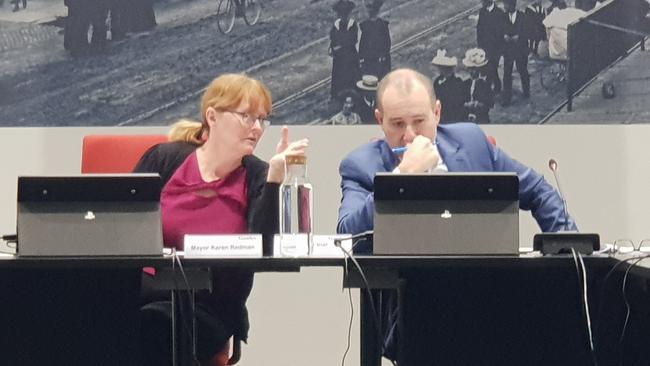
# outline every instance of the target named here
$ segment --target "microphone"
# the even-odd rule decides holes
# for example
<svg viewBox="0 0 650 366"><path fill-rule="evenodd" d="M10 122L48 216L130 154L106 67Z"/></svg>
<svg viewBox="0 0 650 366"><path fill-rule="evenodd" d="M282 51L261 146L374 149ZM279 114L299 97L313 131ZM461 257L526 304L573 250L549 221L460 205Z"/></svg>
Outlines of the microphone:
<svg viewBox="0 0 650 366"><path fill-rule="evenodd" d="M548 163L548 167L553 173L558 191L563 204L564 224L564 231L553 233L539 233L534 235L533 249L540 251L543 255L570 253L572 249L582 254L591 254L595 251L600 250L600 239L598 234L592 233L586 233L568 232L569 217L566 200L560 185L560 180L558 174L558 164L556 160L551 158Z"/></svg>
<svg viewBox="0 0 650 366"><path fill-rule="evenodd" d="M568 227L569 216L568 213L567 203L560 184L560 180L557 172L558 164L555 159L551 158L548 163L549 168L553 173L557 188L561 199L562 199L564 214L564 231L566 231Z"/></svg>
<svg viewBox="0 0 650 366"><path fill-rule="evenodd" d="M368 230L366 231L349 236L351 237L342 238L338 238L334 240L334 245L338 247L340 247L343 240L353 240L362 239L366 240L372 238L374 234L374 230Z"/></svg>

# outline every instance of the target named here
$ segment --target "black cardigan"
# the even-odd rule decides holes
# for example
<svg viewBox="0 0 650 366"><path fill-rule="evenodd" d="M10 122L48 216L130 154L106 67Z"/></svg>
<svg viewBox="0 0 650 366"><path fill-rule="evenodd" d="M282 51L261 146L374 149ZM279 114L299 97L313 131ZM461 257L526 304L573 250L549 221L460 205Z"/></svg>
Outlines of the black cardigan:
<svg viewBox="0 0 650 366"><path fill-rule="evenodd" d="M250 154L242 159L242 164L246 171L247 197L248 201L247 224L250 233L261 233L263 237L265 255L271 255L273 235L278 232L279 224L279 184L266 182L269 164ZM209 294L200 294L199 299L205 299L206 303L227 326L232 330L232 334L245 341L248 335L249 323L245 303L252 289L253 273L247 270L211 268L213 275L213 291ZM197 146L189 143L181 142L170 142L156 145L149 149L142 157L133 172L141 172L157 173L161 176L163 186L167 183L176 171L192 152L196 150Z"/></svg>

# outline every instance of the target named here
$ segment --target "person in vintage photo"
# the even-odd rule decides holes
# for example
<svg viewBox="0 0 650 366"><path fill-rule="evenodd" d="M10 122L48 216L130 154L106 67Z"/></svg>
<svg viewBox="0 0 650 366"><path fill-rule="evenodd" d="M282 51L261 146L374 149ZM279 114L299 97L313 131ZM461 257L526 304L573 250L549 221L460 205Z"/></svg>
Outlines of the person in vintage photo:
<svg viewBox="0 0 650 366"><path fill-rule="evenodd" d="M525 12L529 29L528 30L528 45L529 53L535 56L539 56L538 51L540 42L546 39L546 30L543 24L543 21L546 15L545 9L542 5L540 0L538 0L526 7Z"/></svg>
<svg viewBox="0 0 650 366"><path fill-rule="evenodd" d="M560 9L558 10L566 9L568 6L565 0L551 0L551 4L546 8L545 14L548 16L555 9Z"/></svg>
<svg viewBox="0 0 650 366"><path fill-rule="evenodd" d="M66 19L64 33L64 48L69 51L73 57L84 56L93 53L100 53L105 51L107 42L107 32L106 21L108 16L109 8L108 0L98 0L93 2L89 2L82 0L64 0L64 4L68 9L68 15ZM88 35L91 28L92 30L90 42L88 40Z"/></svg>
<svg viewBox="0 0 650 366"><path fill-rule="evenodd" d="M375 75L380 79L390 71L391 67L391 58L390 54L391 44L391 40L388 21L379 17L379 13L384 0L370 0L366 5L369 18L360 23L360 28L361 32L359 44L359 57L361 73L364 74Z"/></svg>
<svg viewBox="0 0 650 366"><path fill-rule="evenodd" d="M21 3L21 0L11 0L10 3L14 5L14 7L11 11L16 12L20 10L19 4ZM24 10L27 6L27 0L22 0L22 6ZM0 6L2 6L4 2L4 0L2 1L0 1Z"/></svg>
<svg viewBox="0 0 650 366"><path fill-rule="evenodd" d="M493 0L482 0L482 7L480 10L476 29L477 43L478 47L486 51L488 62L486 70L487 79L496 94L500 93L502 86L498 71L500 60L503 53L504 40L503 35L504 29L505 15L503 11L497 6Z"/></svg>
<svg viewBox="0 0 650 366"><path fill-rule="evenodd" d="M350 17L350 13L355 8L355 4L348 0L339 0L333 6L333 10L338 16L333 25L330 31L330 38L329 53L332 58L332 68L331 87L330 94L332 99L335 100L340 92L346 89L353 89L356 81L360 78L358 69L359 61L356 45L358 40L358 27L356 21Z"/></svg>
<svg viewBox="0 0 650 366"><path fill-rule="evenodd" d="M504 69L502 103L505 107L511 103L512 95L512 80L513 66L516 66L518 72L520 77L522 88L522 95L524 99L530 98L530 80L528 70L528 42L526 18L525 14L517 9L517 0L504 0L504 5L506 14L504 30Z"/></svg>
<svg viewBox="0 0 650 366"><path fill-rule="evenodd" d="M363 75L361 79L356 84L357 90L361 96L359 104L356 110L364 124L373 123L375 120L374 114L376 106L376 92L379 79L373 75Z"/></svg>
<svg viewBox="0 0 650 366"><path fill-rule="evenodd" d="M455 75L455 68L457 65L457 58L448 56L447 57L446 50L437 50L436 56L432 59L431 64L436 66L439 74L433 82L434 91L442 106L440 123L445 123L466 121L467 117L464 105L466 99L466 88L463 82L459 77Z"/></svg>
<svg viewBox="0 0 650 366"><path fill-rule="evenodd" d="M348 95L344 100L342 110L331 118L330 121L332 125L352 125L361 124L361 118L358 114L353 111L355 106L353 97L350 94L352 93L347 93Z"/></svg>
<svg viewBox="0 0 650 366"><path fill-rule="evenodd" d="M479 48L474 48L466 51L465 56L462 62L470 74L470 79L464 81L466 88L468 98L464 104L467 115L467 120L471 122L482 123L490 123L489 111L494 105L494 95L485 75L482 71L487 67L488 63L486 52Z"/></svg>

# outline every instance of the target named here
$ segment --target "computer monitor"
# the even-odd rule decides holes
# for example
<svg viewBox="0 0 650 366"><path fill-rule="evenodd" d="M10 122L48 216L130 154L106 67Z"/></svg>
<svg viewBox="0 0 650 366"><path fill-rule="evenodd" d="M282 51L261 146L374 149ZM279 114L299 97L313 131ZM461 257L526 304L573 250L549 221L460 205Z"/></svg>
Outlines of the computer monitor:
<svg viewBox="0 0 650 366"><path fill-rule="evenodd" d="M409 174L378 173L374 180L374 201L375 205L374 226L373 253L379 255L515 255L519 253L519 218L518 178L515 173L451 173Z"/></svg>
<svg viewBox="0 0 650 366"><path fill-rule="evenodd" d="M91 174L70 176L22 176L18 178L17 213L17 254L21 256L155 256L162 255L162 231L160 207L161 178L156 174Z"/></svg>

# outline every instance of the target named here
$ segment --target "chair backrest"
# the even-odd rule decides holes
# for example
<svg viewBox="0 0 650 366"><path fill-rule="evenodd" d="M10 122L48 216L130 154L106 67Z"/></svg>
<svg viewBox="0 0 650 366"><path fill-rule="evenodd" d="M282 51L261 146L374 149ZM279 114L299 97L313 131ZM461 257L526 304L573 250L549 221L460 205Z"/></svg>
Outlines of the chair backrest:
<svg viewBox="0 0 650 366"><path fill-rule="evenodd" d="M490 135L486 135L487 138L490 143L494 146L496 146L497 142L496 144L496 138L494 136Z"/></svg>
<svg viewBox="0 0 650 366"><path fill-rule="evenodd" d="M86 135L83 140L81 166L81 173L128 173L132 172L135 166L145 151L154 145L168 140L167 135Z"/></svg>

